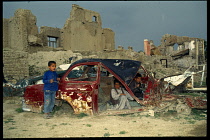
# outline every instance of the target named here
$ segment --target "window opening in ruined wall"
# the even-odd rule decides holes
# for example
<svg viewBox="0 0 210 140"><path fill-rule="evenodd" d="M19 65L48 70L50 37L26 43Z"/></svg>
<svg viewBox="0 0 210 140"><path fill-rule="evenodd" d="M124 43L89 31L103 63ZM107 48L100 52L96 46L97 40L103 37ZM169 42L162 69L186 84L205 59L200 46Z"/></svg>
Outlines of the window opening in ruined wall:
<svg viewBox="0 0 210 140"><path fill-rule="evenodd" d="M55 37L48 36L48 46L55 48L57 48L57 38Z"/></svg>
<svg viewBox="0 0 210 140"><path fill-rule="evenodd" d="M167 59L160 59L161 64L166 68L168 67Z"/></svg>
<svg viewBox="0 0 210 140"><path fill-rule="evenodd" d="M174 45L174 50L178 50L178 44L176 42Z"/></svg>
<svg viewBox="0 0 210 140"><path fill-rule="evenodd" d="M93 16L92 19L93 22L97 22L97 17L95 16Z"/></svg>

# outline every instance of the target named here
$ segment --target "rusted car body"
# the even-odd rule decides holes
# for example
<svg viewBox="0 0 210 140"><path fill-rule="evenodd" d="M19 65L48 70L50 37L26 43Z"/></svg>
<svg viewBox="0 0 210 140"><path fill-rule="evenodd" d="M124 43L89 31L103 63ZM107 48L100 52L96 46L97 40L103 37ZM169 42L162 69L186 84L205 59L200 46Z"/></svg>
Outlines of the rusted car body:
<svg viewBox="0 0 210 140"><path fill-rule="evenodd" d="M134 99L136 103L142 106L160 106L166 101L172 101L177 99L177 96L171 94L171 90L167 84L160 80L156 79L143 67L139 61L118 59L81 59L71 64L70 66L63 75L59 83L59 89L56 94L56 99L58 102L64 100L68 102L72 107L75 114L83 113L92 114L99 114L105 110L108 110L107 106L110 102L110 97L111 89L115 86L113 85L115 79L121 82L122 85ZM43 110L44 98L43 94L44 94L43 88L44 84L36 84L27 86L24 95L24 100L23 102L25 110L28 111L40 112ZM132 81L138 72L139 72L143 75L142 80L146 87L144 96L143 100L139 100L133 93L129 87L129 85ZM142 108L137 108L132 112L138 111L142 111Z"/></svg>

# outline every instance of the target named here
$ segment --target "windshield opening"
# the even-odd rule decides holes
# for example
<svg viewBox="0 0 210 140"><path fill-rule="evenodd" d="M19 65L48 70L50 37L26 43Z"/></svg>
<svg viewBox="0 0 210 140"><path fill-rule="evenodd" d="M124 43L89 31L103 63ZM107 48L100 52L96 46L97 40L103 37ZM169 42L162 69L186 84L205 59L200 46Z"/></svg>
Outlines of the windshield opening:
<svg viewBox="0 0 210 140"><path fill-rule="evenodd" d="M82 66L77 66L73 68L65 78L66 81L96 81L97 77L98 66L96 65L80 65Z"/></svg>

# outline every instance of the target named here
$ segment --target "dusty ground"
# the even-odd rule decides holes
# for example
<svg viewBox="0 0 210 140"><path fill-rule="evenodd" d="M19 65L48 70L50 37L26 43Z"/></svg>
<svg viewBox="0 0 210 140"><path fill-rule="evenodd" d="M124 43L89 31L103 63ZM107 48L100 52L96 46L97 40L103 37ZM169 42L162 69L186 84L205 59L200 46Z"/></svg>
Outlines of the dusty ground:
<svg viewBox="0 0 210 140"><path fill-rule="evenodd" d="M74 115L72 109L67 103L63 103L62 107L56 111L53 118L49 119L43 119L43 114L39 113L27 112L22 112L18 113L18 111L21 107L21 97L5 97L3 100L3 138L41 138L76 137L166 137L164 136L176 137L191 136L196 137L198 136L205 137L207 132L207 122L206 117L200 118L199 119L192 115L188 116L180 116L175 113L177 112L161 114L157 114L154 116L149 116L141 115L137 113L128 115L108 116L87 116L81 117Z"/></svg>

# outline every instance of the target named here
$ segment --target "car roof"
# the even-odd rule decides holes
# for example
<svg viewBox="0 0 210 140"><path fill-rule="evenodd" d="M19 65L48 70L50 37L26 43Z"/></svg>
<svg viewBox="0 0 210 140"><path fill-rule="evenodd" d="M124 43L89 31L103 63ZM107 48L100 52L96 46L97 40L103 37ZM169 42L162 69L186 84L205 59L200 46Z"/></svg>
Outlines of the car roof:
<svg viewBox="0 0 210 140"><path fill-rule="evenodd" d="M141 62L139 61L123 59L81 59L77 61L76 61L70 65L72 66L76 64L90 62L99 62L106 66L107 67L111 70L117 75L127 84L129 84L133 79L138 71L139 67L140 69Z"/></svg>

